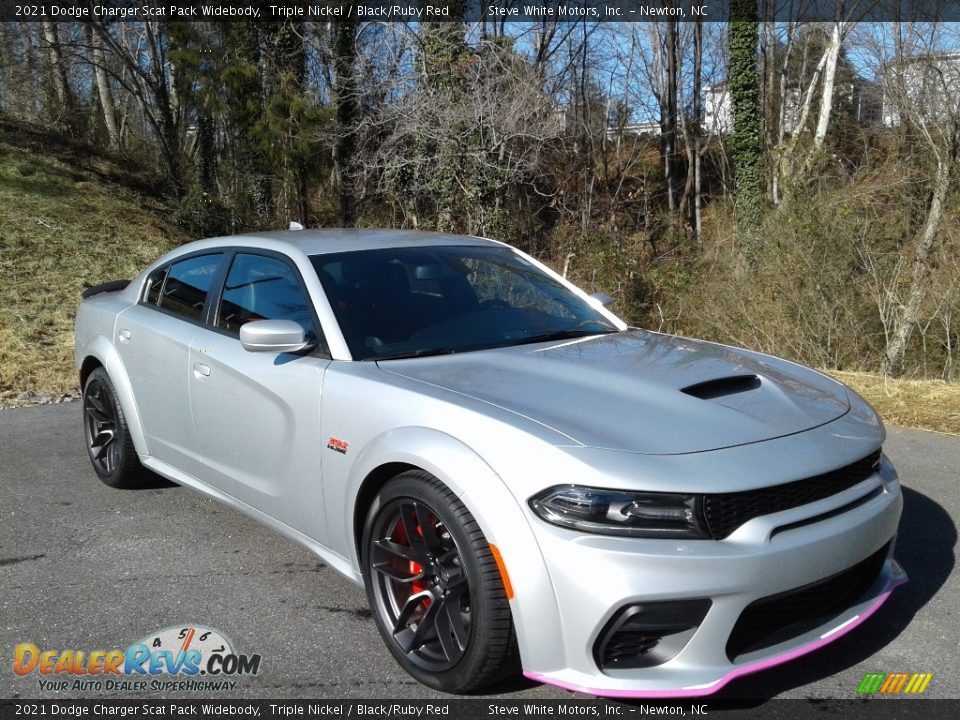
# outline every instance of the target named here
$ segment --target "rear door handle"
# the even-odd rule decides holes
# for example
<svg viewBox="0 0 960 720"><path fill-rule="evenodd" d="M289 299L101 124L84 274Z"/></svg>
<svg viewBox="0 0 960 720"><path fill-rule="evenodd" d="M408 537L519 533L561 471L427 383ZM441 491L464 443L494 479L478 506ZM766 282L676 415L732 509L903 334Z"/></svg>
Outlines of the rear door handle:
<svg viewBox="0 0 960 720"><path fill-rule="evenodd" d="M131 337L131 332L126 329L120 329L118 332L118 338L120 343L126 343L130 341Z"/></svg>
<svg viewBox="0 0 960 720"><path fill-rule="evenodd" d="M199 376L208 377L211 375L211 369L208 365L198 362L193 364L193 369L196 376L201 377Z"/></svg>

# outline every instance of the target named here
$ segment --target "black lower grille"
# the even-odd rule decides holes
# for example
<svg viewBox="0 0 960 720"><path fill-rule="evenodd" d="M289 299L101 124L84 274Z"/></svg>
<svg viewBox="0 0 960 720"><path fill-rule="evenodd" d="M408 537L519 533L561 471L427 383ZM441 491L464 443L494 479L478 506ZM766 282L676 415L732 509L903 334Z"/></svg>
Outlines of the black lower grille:
<svg viewBox="0 0 960 720"><path fill-rule="evenodd" d="M606 645L602 658L603 667L633 667L639 659L655 648L660 643L660 635L651 636L648 632L639 631L635 632L627 631L621 631Z"/></svg>
<svg viewBox="0 0 960 720"><path fill-rule="evenodd" d="M704 518L711 536L715 539L724 539L742 525L753 518L793 508L832 496L865 480L876 469L882 452L878 450L860 460L833 471L812 477L775 486L748 491L705 495L703 499Z"/></svg>
<svg viewBox="0 0 960 720"><path fill-rule="evenodd" d="M838 616L859 600L875 581L881 570L889 549L889 542L865 560L838 574L808 585L755 601L745 608L734 627L726 647L727 656L732 660L743 654L766 648L796 637L825 624Z"/></svg>
<svg viewBox="0 0 960 720"><path fill-rule="evenodd" d="M682 600L636 603L620 608L601 630L594 647L594 656L598 666L603 671L651 667L664 663L679 653L691 638L704 619L711 605L710 599L686 599Z"/></svg>

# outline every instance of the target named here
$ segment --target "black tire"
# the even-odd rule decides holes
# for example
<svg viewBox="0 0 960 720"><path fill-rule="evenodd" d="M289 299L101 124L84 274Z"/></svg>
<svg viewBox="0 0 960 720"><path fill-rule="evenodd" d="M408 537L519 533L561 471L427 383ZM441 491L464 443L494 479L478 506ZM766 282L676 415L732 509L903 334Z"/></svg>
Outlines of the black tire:
<svg viewBox="0 0 960 720"><path fill-rule="evenodd" d="M457 496L432 475L422 471L408 471L391 480L375 498L366 519L362 544L363 572L369 605L386 645L402 667L417 680L433 688L450 693L473 693L516 671L518 656L510 608L496 561L480 528ZM410 542L410 533L418 538Z"/></svg>
<svg viewBox="0 0 960 720"><path fill-rule="evenodd" d="M146 474L139 460L131 438L125 416L112 382L106 370L101 367L92 371L86 381L83 392L84 437L89 457L97 475L106 484L115 488L134 488L142 483Z"/></svg>

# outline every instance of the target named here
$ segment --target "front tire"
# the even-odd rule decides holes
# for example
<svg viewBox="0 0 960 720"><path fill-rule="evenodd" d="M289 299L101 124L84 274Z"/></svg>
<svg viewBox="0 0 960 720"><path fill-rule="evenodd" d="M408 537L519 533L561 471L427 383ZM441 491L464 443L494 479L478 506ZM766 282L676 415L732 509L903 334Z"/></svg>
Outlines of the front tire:
<svg viewBox="0 0 960 720"><path fill-rule="evenodd" d="M376 497L366 519L362 547L363 569L368 601L379 630L391 653L408 673L426 685L445 692L472 693L482 689L514 671L518 659L510 609L497 564L479 526L457 496L432 475L422 471L408 471L388 483Z"/></svg>
<svg viewBox="0 0 960 720"><path fill-rule="evenodd" d="M106 484L115 488L134 488L142 483L145 473L140 463L130 435L126 419L110 377L103 367L93 369L86 382L83 392L84 433L89 457L97 475Z"/></svg>

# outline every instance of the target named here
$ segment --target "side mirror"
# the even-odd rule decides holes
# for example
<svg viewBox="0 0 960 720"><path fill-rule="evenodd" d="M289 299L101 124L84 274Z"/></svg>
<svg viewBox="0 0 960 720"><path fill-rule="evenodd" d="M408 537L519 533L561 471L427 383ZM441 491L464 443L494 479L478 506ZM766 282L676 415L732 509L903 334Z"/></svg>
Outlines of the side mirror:
<svg viewBox="0 0 960 720"><path fill-rule="evenodd" d="M244 349L251 352L297 352L306 348L310 344L306 342L304 330L299 324L290 320L274 319L251 321L246 323L240 327L240 340Z"/></svg>
<svg viewBox="0 0 960 720"><path fill-rule="evenodd" d="M600 292L590 294L590 300L595 306L607 308L613 303L613 299L610 295Z"/></svg>

